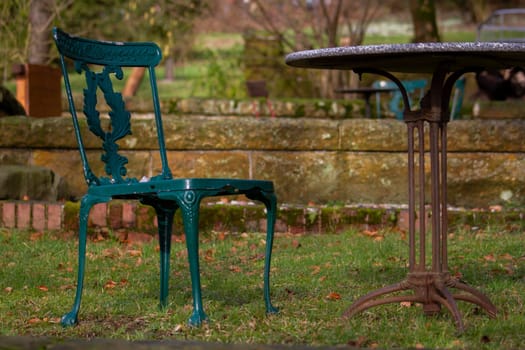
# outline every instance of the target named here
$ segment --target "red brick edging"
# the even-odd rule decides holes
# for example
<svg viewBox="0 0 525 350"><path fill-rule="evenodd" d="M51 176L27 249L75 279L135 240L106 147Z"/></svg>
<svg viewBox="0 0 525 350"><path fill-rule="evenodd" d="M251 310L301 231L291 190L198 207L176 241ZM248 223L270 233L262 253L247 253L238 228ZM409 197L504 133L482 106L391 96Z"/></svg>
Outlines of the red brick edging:
<svg viewBox="0 0 525 350"><path fill-rule="evenodd" d="M392 227L407 231L408 215L406 208L382 206L362 207L303 207L283 206L279 209L275 232L304 233L314 233L337 232L352 226L358 226L367 228ZM76 231L78 227L79 202L0 201L0 228L17 229L26 229L39 231L70 230ZM104 227L115 230L124 229L152 233L156 232L157 226L156 215L152 208L133 201L114 201L95 205L90 212L89 227ZM264 232L266 228L263 206L247 205L213 204L201 206L200 226L203 231ZM449 211L449 225L477 225L516 222L524 227L525 209L504 212L476 211ZM174 234L182 234L182 224L179 211L175 218Z"/></svg>
<svg viewBox="0 0 525 350"><path fill-rule="evenodd" d="M7 228L32 229L40 231L43 230L57 230L62 229L63 221L63 203L57 203L23 202L2 202L0 214L1 216L1 226Z"/></svg>
<svg viewBox="0 0 525 350"><path fill-rule="evenodd" d="M339 230L344 226L360 224L371 225L394 225L393 214L396 222L400 214L396 211L385 211L368 215L351 208L342 208L338 210L329 209L327 213L320 208L290 207L285 206L280 208L276 225L276 232L304 233L308 232L319 233L327 231ZM0 201L0 227L41 231L48 230L78 230L79 203L71 202ZM105 227L116 230L121 229L137 230L143 232L155 232L157 228L156 214L152 208L133 201L114 201L95 205L91 210L89 218L89 227ZM263 232L266 228L264 207L259 205L243 205L215 204L201 206L200 225L202 230L208 230L242 232L248 231ZM174 233L182 233L182 224L179 211L175 218Z"/></svg>

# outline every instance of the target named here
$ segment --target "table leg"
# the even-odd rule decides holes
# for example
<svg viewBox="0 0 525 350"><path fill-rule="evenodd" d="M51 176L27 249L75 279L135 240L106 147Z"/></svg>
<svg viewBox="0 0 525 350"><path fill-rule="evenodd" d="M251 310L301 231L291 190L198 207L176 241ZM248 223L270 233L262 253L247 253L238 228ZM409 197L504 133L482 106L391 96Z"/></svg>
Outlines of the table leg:
<svg viewBox="0 0 525 350"><path fill-rule="evenodd" d="M409 272L406 279L398 283L378 289L358 299L344 312L344 316L349 317L359 312L374 306L390 303L407 302L422 303L424 314L431 315L440 312L442 306L446 307L454 317L458 329L462 332L465 328L455 300L465 301L478 305L486 311L493 318L497 312L496 308L486 296L482 293L451 276L448 271L447 238L447 151L446 147L447 135L446 131L447 121L428 121L422 118L407 121L408 135L409 227ZM428 122L428 131L429 141L431 208L432 215L431 226L431 260L427 262L426 251L426 239L427 235L425 201L425 122ZM404 295L397 295L380 298L385 295L411 289L414 294ZM448 288L454 288L464 292L460 294L452 294ZM416 235L416 211L419 217L419 229ZM415 135L417 135L418 142L417 151L415 145ZM418 153L418 159L416 163L416 153ZM416 188L419 192L416 197Z"/></svg>
<svg viewBox="0 0 525 350"><path fill-rule="evenodd" d="M371 108L370 99L371 93L365 92L363 95L365 102L365 114L366 118L371 118Z"/></svg>

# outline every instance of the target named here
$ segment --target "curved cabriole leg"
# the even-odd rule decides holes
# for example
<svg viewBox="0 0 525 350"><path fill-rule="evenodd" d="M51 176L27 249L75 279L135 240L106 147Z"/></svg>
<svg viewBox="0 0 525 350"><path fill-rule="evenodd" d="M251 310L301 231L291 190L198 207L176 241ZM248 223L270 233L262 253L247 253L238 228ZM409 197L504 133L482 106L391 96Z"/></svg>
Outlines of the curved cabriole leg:
<svg viewBox="0 0 525 350"><path fill-rule="evenodd" d="M466 292L472 294L472 296L462 294L454 295L456 299L462 300L476 304L484 309L490 317L495 318L497 314L497 309L495 305L491 302L489 298L482 293L476 289L464 283L460 282L454 279L450 284L450 286L455 288Z"/></svg>
<svg viewBox="0 0 525 350"><path fill-rule="evenodd" d="M155 210L157 215L160 253L160 307L164 309L167 305L167 299L169 287L170 255L172 230L174 214L178 207L174 202L164 201L156 199L149 199L142 202L145 204L151 205Z"/></svg>
<svg viewBox="0 0 525 350"><path fill-rule="evenodd" d="M190 326L200 326L203 322L209 320L203 309L200 278L199 256L198 252L199 246L198 238L199 232L198 226L199 222L199 215L200 195L196 195L194 191L185 191L181 203L182 203L181 207L185 234L190 268L190 273L192 286L193 306L193 312L188 322Z"/></svg>
<svg viewBox="0 0 525 350"><path fill-rule="evenodd" d="M270 277L271 259L273 246L273 242L277 210L277 199L274 193L257 192L259 193L246 195L248 198L261 201L265 204L267 212L267 223L266 246L265 256L264 277L264 296L266 311L269 314L274 314L279 312L278 308L274 307L271 302L270 287Z"/></svg>
<svg viewBox="0 0 525 350"><path fill-rule="evenodd" d="M437 290L431 293L432 300L437 301L440 305L444 305L449 311L455 319L456 325L460 333L464 332L464 326L461 315L458 308L457 304L452 295L448 290L444 284L440 283L434 283L435 289Z"/></svg>
<svg viewBox="0 0 525 350"><path fill-rule="evenodd" d="M89 213L93 205L104 202L108 202L111 198L102 197L98 197L87 194L82 198L80 207L79 218L79 232L78 255L77 287L73 306L70 312L69 312L62 317L61 322L62 326L67 327L78 324L78 314L80 307L82 295L84 278L87 231Z"/></svg>
<svg viewBox="0 0 525 350"><path fill-rule="evenodd" d="M412 296L398 296L376 299L377 298L383 295L405 290L410 289L410 285L405 282L401 282L395 284L384 287L369 293L363 296L358 299L343 313L343 317L350 317L357 313L369 308L376 306L385 304L393 302L410 301L419 301L419 298Z"/></svg>

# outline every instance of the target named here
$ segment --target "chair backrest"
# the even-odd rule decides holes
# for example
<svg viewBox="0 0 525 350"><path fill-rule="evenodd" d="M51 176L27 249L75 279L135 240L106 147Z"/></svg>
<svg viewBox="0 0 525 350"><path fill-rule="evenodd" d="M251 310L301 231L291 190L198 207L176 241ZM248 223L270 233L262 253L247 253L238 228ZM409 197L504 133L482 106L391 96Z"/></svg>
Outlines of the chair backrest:
<svg viewBox="0 0 525 350"><path fill-rule="evenodd" d="M127 177L126 165L129 160L119 152L118 141L131 133L131 114L127 109L126 104L121 93L115 91L114 80L123 80L126 67L142 67L148 70L157 131L157 135L162 166L161 174L155 179L168 179L172 177L167 161L160 108L154 67L160 62L162 57L160 48L155 43L130 43L99 41L72 36L54 27L53 35L59 53L66 92L86 181L89 186L130 183L140 181L135 178ZM85 86L83 93L83 111L90 131L101 140L102 155L101 159L104 163L105 176L96 176L90 166L85 148L72 90L66 58L73 61L75 71L79 74L84 74ZM109 111L110 125L103 126L98 108L102 104L97 100L101 94Z"/></svg>
<svg viewBox="0 0 525 350"><path fill-rule="evenodd" d="M465 91L466 78L462 75L455 83L454 88L452 94L452 100L450 110L450 120L457 119L461 117L461 110L463 102Z"/></svg>
<svg viewBox="0 0 525 350"><path fill-rule="evenodd" d="M423 98L427 84L427 79L415 79L413 80L405 80L401 81L409 97L409 100L411 104L410 108L417 103ZM392 93L391 98L388 103L388 109L395 115L396 119L403 120L403 115L402 96L401 91L397 90ZM373 82L372 86L375 88L393 88L397 89L397 85L393 81L380 80ZM380 116L380 108L381 104L380 97L380 93L376 93L376 101L377 115Z"/></svg>

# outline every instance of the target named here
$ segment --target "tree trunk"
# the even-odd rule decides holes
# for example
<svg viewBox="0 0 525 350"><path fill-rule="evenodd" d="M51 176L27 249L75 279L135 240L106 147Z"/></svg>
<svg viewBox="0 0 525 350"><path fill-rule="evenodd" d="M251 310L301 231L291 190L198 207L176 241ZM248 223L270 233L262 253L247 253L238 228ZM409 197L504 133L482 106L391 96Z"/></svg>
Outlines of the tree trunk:
<svg viewBox="0 0 525 350"><path fill-rule="evenodd" d="M439 42L440 38L436 18L436 9L434 0L410 0L410 7L414 29L414 35L413 42Z"/></svg>
<svg viewBox="0 0 525 350"><path fill-rule="evenodd" d="M169 81L171 81L170 82L174 80L174 66L175 66L173 57L172 56L168 56L165 60L165 66L164 64L165 70L165 75L164 80Z"/></svg>
<svg viewBox="0 0 525 350"><path fill-rule="evenodd" d="M52 18L53 18L54 0L32 0L30 6L29 20L30 24L28 53L28 63L33 64L48 64L49 60L51 44L51 35L50 37Z"/></svg>
<svg viewBox="0 0 525 350"><path fill-rule="evenodd" d="M131 73L126 81L125 85L122 92L122 97L126 98L135 96L139 88L145 74L145 68L141 67L133 67Z"/></svg>
<svg viewBox="0 0 525 350"><path fill-rule="evenodd" d="M478 24L485 20L488 15L488 10L487 1L485 0L469 0L468 2L473 19L474 23Z"/></svg>

